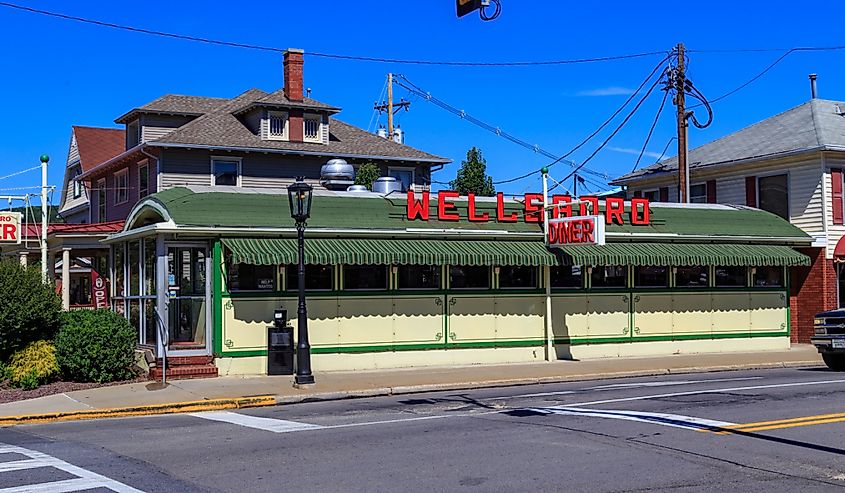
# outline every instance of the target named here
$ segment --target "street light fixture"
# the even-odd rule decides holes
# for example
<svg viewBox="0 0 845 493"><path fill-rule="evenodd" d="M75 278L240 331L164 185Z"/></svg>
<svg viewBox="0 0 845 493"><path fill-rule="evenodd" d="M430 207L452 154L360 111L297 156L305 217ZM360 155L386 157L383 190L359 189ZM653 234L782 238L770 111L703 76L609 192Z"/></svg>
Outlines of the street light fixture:
<svg viewBox="0 0 845 493"><path fill-rule="evenodd" d="M295 220L298 237L298 271L297 348L296 352L297 364L295 378L295 384L300 385L314 384L315 380L311 371L310 350L307 325L307 314L305 298L304 236L306 222L310 215L313 187L304 182L304 177L297 177L295 182L287 187L291 216Z"/></svg>

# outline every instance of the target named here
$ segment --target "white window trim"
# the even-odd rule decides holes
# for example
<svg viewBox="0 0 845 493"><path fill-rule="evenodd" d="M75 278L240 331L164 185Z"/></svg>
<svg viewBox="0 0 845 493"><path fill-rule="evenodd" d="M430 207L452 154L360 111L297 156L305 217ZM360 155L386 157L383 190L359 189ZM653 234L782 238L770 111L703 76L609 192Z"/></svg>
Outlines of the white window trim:
<svg viewBox="0 0 845 493"><path fill-rule="evenodd" d="M214 165L215 161L222 161L235 162L237 165L237 170L236 187L242 187L242 157L222 156L211 156L210 167L210 180L211 186L217 186L215 182L215 174Z"/></svg>
<svg viewBox="0 0 845 493"><path fill-rule="evenodd" d="M415 167L397 166L388 166L388 176L390 176L390 172L394 170L407 171L411 171L411 178L410 183L408 189L413 189L415 182L415 177L416 179L415 173L416 169Z"/></svg>
<svg viewBox="0 0 845 493"><path fill-rule="evenodd" d="M268 110L265 117L267 132L266 136L268 141L269 140L289 141L289 126L290 124L289 113L285 111ZM283 118L284 122L282 135L272 135L270 131L270 123L271 117L275 117L277 116Z"/></svg>
<svg viewBox="0 0 845 493"><path fill-rule="evenodd" d="M114 205L120 205L129 202L129 167L120 170L114 173L115 192L114 197ZM126 176L126 183L125 192L126 196L124 200L120 200L120 194L119 177Z"/></svg>
<svg viewBox="0 0 845 493"><path fill-rule="evenodd" d="M143 198L150 194L150 190L149 169L149 160L146 159L139 162L138 167L138 199ZM141 183L142 169L145 169L147 174L147 188L146 192L142 194Z"/></svg>
<svg viewBox="0 0 845 493"><path fill-rule="evenodd" d="M323 143L322 135L323 123L322 116L317 113L304 113L302 120L302 131L303 141L306 142ZM305 129L306 121L309 120L314 120L316 119L318 123L317 133L315 137L311 138L307 137Z"/></svg>

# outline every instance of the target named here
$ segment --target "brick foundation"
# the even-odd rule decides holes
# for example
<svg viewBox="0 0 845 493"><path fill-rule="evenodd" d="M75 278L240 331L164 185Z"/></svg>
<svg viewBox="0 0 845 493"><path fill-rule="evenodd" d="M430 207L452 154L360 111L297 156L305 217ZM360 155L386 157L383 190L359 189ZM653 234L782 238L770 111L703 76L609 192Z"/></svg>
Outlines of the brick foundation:
<svg viewBox="0 0 845 493"><path fill-rule="evenodd" d="M810 257L812 262L811 266L790 268L790 303L791 341L797 343L809 343L809 339L813 334L813 321L815 314L838 307L837 281L836 268L833 261L825 258L825 250L821 248L805 248L797 250Z"/></svg>

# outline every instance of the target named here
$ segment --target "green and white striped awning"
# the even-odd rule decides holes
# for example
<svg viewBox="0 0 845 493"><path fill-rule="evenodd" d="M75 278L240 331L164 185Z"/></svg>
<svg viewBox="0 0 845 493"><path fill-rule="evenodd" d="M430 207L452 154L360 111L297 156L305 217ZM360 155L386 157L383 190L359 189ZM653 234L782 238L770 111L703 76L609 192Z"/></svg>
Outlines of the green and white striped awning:
<svg viewBox="0 0 845 493"><path fill-rule="evenodd" d="M602 246L586 245L578 246L572 245L551 249L557 252L561 263L568 265L608 265L675 266L716 265L724 266L810 266L810 258L786 246L776 245L724 244L629 243L610 243Z"/></svg>
<svg viewBox="0 0 845 493"><path fill-rule="evenodd" d="M307 239L305 243L305 263L310 264L410 264L433 265L449 264L456 265L506 265L529 266L556 265L557 261L554 255L548 251L541 241L509 241L386 239ZM265 265L293 264L297 262L297 239L257 239L230 238L221 240L231 255L232 262Z"/></svg>

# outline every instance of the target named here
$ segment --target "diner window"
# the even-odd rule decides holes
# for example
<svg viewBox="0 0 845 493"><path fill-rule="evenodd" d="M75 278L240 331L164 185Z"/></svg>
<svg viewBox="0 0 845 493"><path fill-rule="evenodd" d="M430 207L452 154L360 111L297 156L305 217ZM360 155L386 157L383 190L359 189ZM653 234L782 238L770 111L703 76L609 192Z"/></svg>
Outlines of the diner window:
<svg viewBox="0 0 845 493"><path fill-rule="evenodd" d="M106 192L106 179L102 179L97 181L97 209L98 215L96 219L97 222L105 222L106 220L107 197Z"/></svg>
<svg viewBox="0 0 845 493"><path fill-rule="evenodd" d="M706 266L680 266L675 268L675 285L678 287L709 287L709 268Z"/></svg>
<svg viewBox="0 0 845 493"><path fill-rule="evenodd" d="M114 296L121 297L125 295L125 285L124 281L125 277L125 244L121 243L116 245L114 248L113 267L114 283L113 281L114 291Z"/></svg>
<svg viewBox="0 0 845 493"><path fill-rule="evenodd" d="M441 277L442 271L441 266L421 265L399 265L397 271L398 289L439 289L441 286Z"/></svg>
<svg viewBox="0 0 845 493"><path fill-rule="evenodd" d="M627 266L593 266L591 276L591 287L596 288L623 288L627 286Z"/></svg>
<svg viewBox="0 0 845 493"><path fill-rule="evenodd" d="M143 295L152 295L156 294L156 263L157 259L156 252L156 241L154 237L149 237L143 240L144 272L144 288Z"/></svg>
<svg viewBox="0 0 845 493"><path fill-rule="evenodd" d="M789 211L788 192L787 188L788 182L788 178L785 173L780 175L761 177L758 181L758 207L762 209L777 215L789 221Z"/></svg>
<svg viewBox="0 0 845 493"><path fill-rule="evenodd" d="M537 271L536 267L530 266L503 266L499 268L499 288L504 289L529 289L538 287L537 276Z"/></svg>
<svg viewBox="0 0 845 493"><path fill-rule="evenodd" d="M669 284L669 268L664 266L637 266L635 269L634 281L635 279L635 287L642 288L668 288Z"/></svg>
<svg viewBox="0 0 845 493"><path fill-rule="evenodd" d="M747 268L740 266L726 266L722 267L718 266L715 269L715 285L718 287L747 287Z"/></svg>
<svg viewBox="0 0 845 493"><path fill-rule="evenodd" d="M311 291L330 291L333 287L334 270L332 265L304 265L305 289ZM298 290L298 265L288 265L285 270L286 274L286 286L289 291L294 291Z"/></svg>
<svg viewBox="0 0 845 493"><path fill-rule="evenodd" d="M784 269L779 266L765 266L763 267L757 267L753 269L753 273L752 275L754 287L784 287Z"/></svg>
<svg viewBox="0 0 845 493"><path fill-rule="evenodd" d="M552 288L582 288L583 286L582 266L553 266L550 270L550 282Z"/></svg>
<svg viewBox="0 0 845 493"><path fill-rule="evenodd" d="M241 165L240 160L212 159L212 186L240 186L240 169Z"/></svg>
<svg viewBox="0 0 845 493"><path fill-rule="evenodd" d="M707 189L706 184L696 184L690 186L689 201L691 203L707 203Z"/></svg>
<svg viewBox="0 0 845 493"><path fill-rule="evenodd" d="M128 268L128 292L129 296L138 296L140 293L141 275L140 250L140 241L133 241L128 244L127 266Z"/></svg>
<svg viewBox="0 0 845 493"><path fill-rule="evenodd" d="M486 266L450 266L449 278L450 282L450 287L454 289L490 289L490 269Z"/></svg>
<svg viewBox="0 0 845 493"><path fill-rule="evenodd" d="M230 292L241 291L275 291L277 287L276 275L277 271L277 266L273 265L257 265L242 263L231 265L228 271L228 288Z"/></svg>
<svg viewBox="0 0 845 493"><path fill-rule="evenodd" d="M149 168L148 164L141 164L138 169L139 177L138 175L139 191L139 199L146 197L149 193Z"/></svg>
<svg viewBox="0 0 845 493"><path fill-rule="evenodd" d="M347 290L384 290L388 288L387 265L343 265L343 287Z"/></svg>
<svg viewBox="0 0 845 493"><path fill-rule="evenodd" d="M128 168L127 168L115 173L115 203L116 205L128 202Z"/></svg>

